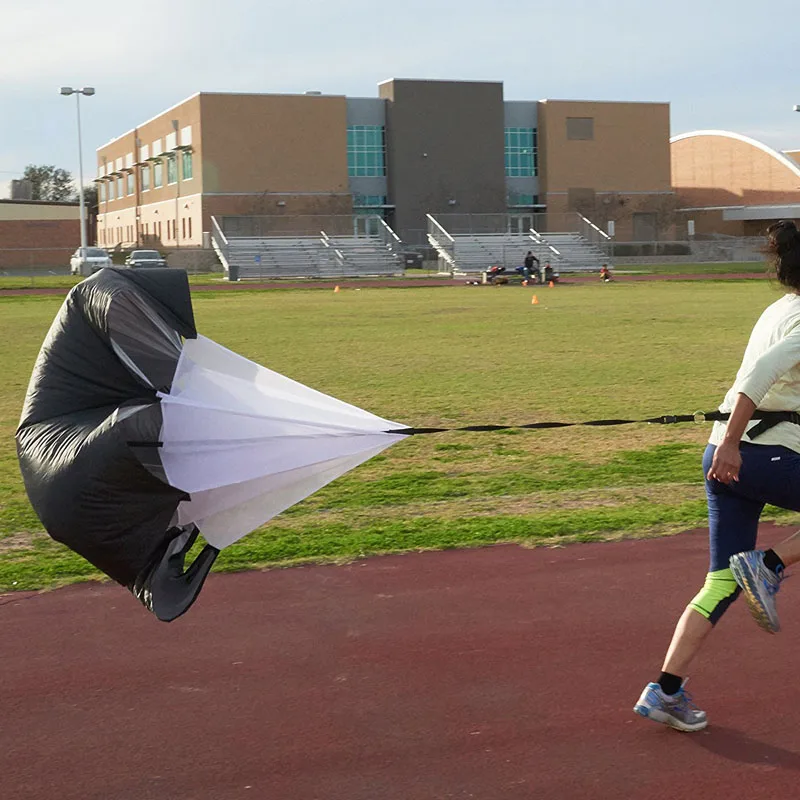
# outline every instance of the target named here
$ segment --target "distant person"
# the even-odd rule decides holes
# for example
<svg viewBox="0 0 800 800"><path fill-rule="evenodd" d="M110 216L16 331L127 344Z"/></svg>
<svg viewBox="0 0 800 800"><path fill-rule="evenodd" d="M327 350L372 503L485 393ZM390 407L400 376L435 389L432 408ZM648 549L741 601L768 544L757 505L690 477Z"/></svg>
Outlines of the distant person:
<svg viewBox="0 0 800 800"><path fill-rule="evenodd" d="M736 379L719 408L731 414L727 422L715 422L703 459L709 523L710 566L703 587L687 606L677 624L659 676L644 689L633 710L640 715L682 731L696 731L707 727L706 713L696 707L683 687L687 671L706 639L727 609L742 592L756 623L772 634L780 630L775 600L787 567L800 561L800 537L797 533L767 551L755 550L759 519L766 504L800 512L800 417L794 411L800 408L800 233L793 221L781 221L768 227L767 249L778 281L787 292L764 311L752 330ZM730 679L735 684L735 651L726 661Z"/></svg>
<svg viewBox="0 0 800 800"><path fill-rule="evenodd" d="M603 264L600 271L600 278L605 282L609 282L613 280L613 278L609 269L606 264Z"/></svg>
<svg viewBox="0 0 800 800"><path fill-rule="evenodd" d="M554 271L549 262L546 262L545 266L542 272L541 283L548 283L555 280L555 275Z"/></svg>
<svg viewBox="0 0 800 800"><path fill-rule="evenodd" d="M540 262L541 261L529 250L524 260L524 265L522 271L522 273L526 281L530 281L534 274L534 269L537 269L535 274L538 281Z"/></svg>

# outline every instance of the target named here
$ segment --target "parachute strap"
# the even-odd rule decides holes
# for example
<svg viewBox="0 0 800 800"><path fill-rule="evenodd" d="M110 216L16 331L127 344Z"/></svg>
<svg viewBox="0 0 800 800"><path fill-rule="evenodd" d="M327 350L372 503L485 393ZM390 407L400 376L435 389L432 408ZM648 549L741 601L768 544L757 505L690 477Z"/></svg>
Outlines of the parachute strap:
<svg viewBox="0 0 800 800"><path fill-rule="evenodd" d="M718 411L708 412L697 411L692 414L666 415L643 419L608 419L577 422L540 422L516 425L475 425L447 428L430 427L426 428L407 428L390 430L385 433L403 435L415 435L455 431L484 432L518 429L548 429L579 426L594 426L599 427L642 423L655 424L673 424L691 422L699 424L704 422L725 421L729 419L731 413ZM761 421L746 434L751 441L781 422L789 422L800 425L800 413L793 411L770 411L757 409L751 418Z"/></svg>
<svg viewBox="0 0 800 800"><path fill-rule="evenodd" d="M217 548L207 544L187 569L185 561L200 532L193 523L187 526L172 528L165 533L168 538L157 557L129 588L136 597L161 621L170 622L185 613L195 601L219 552Z"/></svg>

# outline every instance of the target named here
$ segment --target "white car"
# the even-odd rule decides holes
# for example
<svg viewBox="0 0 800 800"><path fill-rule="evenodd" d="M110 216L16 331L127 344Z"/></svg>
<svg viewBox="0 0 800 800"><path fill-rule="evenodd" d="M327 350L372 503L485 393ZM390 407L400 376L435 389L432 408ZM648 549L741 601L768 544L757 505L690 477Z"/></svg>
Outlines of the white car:
<svg viewBox="0 0 800 800"><path fill-rule="evenodd" d="M78 248L72 256L70 260L70 270L72 275L90 275L103 268L113 266L112 260L108 253L105 249L96 247L88 247L86 248Z"/></svg>

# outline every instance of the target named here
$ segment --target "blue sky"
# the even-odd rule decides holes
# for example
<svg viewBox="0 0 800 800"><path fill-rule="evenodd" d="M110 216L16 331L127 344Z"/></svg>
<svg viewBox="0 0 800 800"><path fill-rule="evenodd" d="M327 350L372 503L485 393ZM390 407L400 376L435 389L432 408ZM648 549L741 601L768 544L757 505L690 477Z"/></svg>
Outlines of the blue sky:
<svg viewBox="0 0 800 800"><path fill-rule="evenodd" d="M791 111L800 98L797 64L796 3L776 0L764 7L735 0L673 0L668 4L637 0L544 0L446 3L435 0L407 0L394 4L340 2L336 0L143 0L127 5L98 0L27 0L23 3L0 0L3 22L0 39L0 190L29 163L52 163L77 173L75 101L58 95L60 85L92 85L98 94L82 101L85 175L93 175L94 148L197 91L302 92L309 89L353 96L377 96L377 82L390 77L489 80L503 81L506 99L569 99L670 101L672 134L703 128L728 129L758 138L778 149L800 148L800 114Z"/></svg>

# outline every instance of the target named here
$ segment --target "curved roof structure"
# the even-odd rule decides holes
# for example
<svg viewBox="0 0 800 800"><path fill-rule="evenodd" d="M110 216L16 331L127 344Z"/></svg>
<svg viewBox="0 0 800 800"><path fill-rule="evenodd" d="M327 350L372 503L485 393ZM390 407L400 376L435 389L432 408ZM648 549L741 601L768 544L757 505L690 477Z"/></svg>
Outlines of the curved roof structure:
<svg viewBox="0 0 800 800"><path fill-rule="evenodd" d="M672 185L686 206L698 208L721 208L795 204L800 202L800 165L786 155L755 139L733 132L721 130L699 130L674 136L670 140L672 164Z"/></svg>
<svg viewBox="0 0 800 800"><path fill-rule="evenodd" d="M670 138L671 145L677 142L696 137L705 136L727 137L753 147L757 148L770 156L791 170L800 178L800 166L781 152L774 149L764 143L752 138L733 132L721 130L698 130L677 135Z"/></svg>

